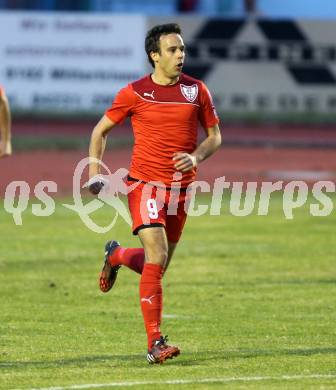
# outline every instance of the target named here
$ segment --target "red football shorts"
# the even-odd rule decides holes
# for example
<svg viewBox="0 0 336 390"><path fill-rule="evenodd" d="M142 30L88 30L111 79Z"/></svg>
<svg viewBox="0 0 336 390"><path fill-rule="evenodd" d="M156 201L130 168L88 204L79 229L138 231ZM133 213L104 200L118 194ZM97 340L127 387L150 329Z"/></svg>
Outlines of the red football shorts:
<svg viewBox="0 0 336 390"><path fill-rule="evenodd" d="M169 242L176 243L179 241L186 220L189 200L188 191L182 189L179 191L175 189L166 189L141 182L137 182L132 180L127 181L128 188L137 184L135 188L128 193L128 203L133 223L132 229L135 236L139 230L144 228L156 226L164 226L166 231L167 237Z"/></svg>

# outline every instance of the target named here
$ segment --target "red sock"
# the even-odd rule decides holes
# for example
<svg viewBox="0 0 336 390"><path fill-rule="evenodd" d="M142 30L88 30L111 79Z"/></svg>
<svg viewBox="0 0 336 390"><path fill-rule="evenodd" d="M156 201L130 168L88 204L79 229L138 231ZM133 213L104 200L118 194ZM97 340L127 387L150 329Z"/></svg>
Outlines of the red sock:
<svg viewBox="0 0 336 390"><path fill-rule="evenodd" d="M163 268L158 264L145 263L140 282L140 299L141 307L148 339L148 350L150 350L152 345L153 340L159 340L161 335L160 328L162 313L162 288L161 281L163 273Z"/></svg>
<svg viewBox="0 0 336 390"><path fill-rule="evenodd" d="M109 261L112 266L119 265L124 265L136 272L141 274L144 266L144 261L145 257L143 248L128 248L118 247L109 258Z"/></svg>

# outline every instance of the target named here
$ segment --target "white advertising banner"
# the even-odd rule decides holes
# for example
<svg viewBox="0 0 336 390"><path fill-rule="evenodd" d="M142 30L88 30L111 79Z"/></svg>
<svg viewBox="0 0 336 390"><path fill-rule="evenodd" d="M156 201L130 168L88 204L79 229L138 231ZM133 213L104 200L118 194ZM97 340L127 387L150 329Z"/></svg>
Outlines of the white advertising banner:
<svg viewBox="0 0 336 390"><path fill-rule="evenodd" d="M248 114L304 114L309 113L336 115L336 20L323 21L315 20L239 19L204 18L198 17L178 17L174 20L180 24L186 44L187 54L184 71L194 77L205 81L211 92L217 109L225 117L226 113ZM170 20L167 18L151 18L150 24L164 23Z"/></svg>
<svg viewBox="0 0 336 390"><path fill-rule="evenodd" d="M100 111L109 105L117 91L129 82L141 77L146 69L146 55L144 49L144 39L146 31L146 18L140 15L112 14L104 15L100 14L72 13L0 12L0 84L4 86L12 105L13 109L36 112L57 112Z"/></svg>

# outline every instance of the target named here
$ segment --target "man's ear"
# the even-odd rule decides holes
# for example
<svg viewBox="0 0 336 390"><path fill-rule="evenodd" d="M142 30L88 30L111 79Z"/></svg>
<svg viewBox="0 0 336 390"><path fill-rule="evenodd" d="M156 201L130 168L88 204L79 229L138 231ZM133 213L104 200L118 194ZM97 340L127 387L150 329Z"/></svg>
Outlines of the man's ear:
<svg viewBox="0 0 336 390"><path fill-rule="evenodd" d="M151 58L152 59L154 63L158 62L159 58L159 53L157 52L153 52L153 50L150 54Z"/></svg>

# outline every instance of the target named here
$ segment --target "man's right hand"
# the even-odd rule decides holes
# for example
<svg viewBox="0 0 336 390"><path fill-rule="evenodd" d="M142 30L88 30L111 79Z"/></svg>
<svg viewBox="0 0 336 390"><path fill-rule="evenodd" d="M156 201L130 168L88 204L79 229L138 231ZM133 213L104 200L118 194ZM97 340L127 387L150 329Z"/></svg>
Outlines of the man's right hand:
<svg viewBox="0 0 336 390"><path fill-rule="evenodd" d="M108 184L108 180L103 177L103 176L98 174L89 179L89 180L85 185L86 188L87 186L89 190L92 194L96 195L99 194L99 193L104 186Z"/></svg>

